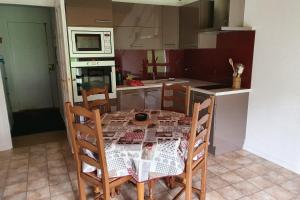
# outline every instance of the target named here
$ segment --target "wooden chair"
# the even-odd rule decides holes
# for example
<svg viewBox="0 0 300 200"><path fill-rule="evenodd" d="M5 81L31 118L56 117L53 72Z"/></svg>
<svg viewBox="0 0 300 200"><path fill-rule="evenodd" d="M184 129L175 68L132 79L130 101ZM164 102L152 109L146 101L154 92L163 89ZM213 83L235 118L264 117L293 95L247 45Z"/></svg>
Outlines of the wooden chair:
<svg viewBox="0 0 300 200"><path fill-rule="evenodd" d="M177 84L167 85L164 83L162 88L161 107L162 110L167 110L185 113L187 116L189 112L190 90L191 86L185 86L181 84ZM171 104L173 105L166 105L167 103ZM169 95L170 91L172 94L173 95Z"/></svg>
<svg viewBox="0 0 300 200"><path fill-rule="evenodd" d="M101 124L100 113L98 109L96 110L90 111L85 108L77 106L72 107L71 103L67 102L65 106L69 130L71 135L72 144L74 151L74 155L77 167L78 186L80 198L80 200L86 200L85 185L88 184L92 185L95 188L102 188L103 191L102 194L97 194L96 199L110 200L110 193L115 188L128 181L131 179L131 176L127 176L119 178L111 179L109 177L105 153L103 136ZM82 161L101 170L101 179L97 176L96 172L86 173L82 172ZM93 124L92 126L87 124L83 124L77 121L77 116L82 116L85 118L89 119L89 124ZM98 155L98 159L94 159L86 155L83 151L83 149L88 150ZM95 138L95 143L90 142L84 139L87 136Z"/></svg>
<svg viewBox="0 0 300 200"><path fill-rule="evenodd" d="M200 104L201 103L195 103L193 110L192 124L191 127L190 137L188 141L189 144L188 149L188 154L187 159L185 165L185 169L183 173L178 176L172 177L174 183L182 187L180 191L174 198L174 200L179 198L182 193L185 192L185 200L189 200L192 199L192 192L198 193L200 200L205 200L206 192L206 186L207 164L208 150L210 134L213 113L214 103L214 97L210 97ZM201 189L196 188L192 186L192 178L194 174L199 173L199 169L201 174ZM200 123L203 127L200 133L197 132L197 128ZM196 160L193 159L199 154L202 153L202 156ZM203 111L206 111L204 115L199 118L199 112L203 113ZM195 147L195 144L201 140L202 142L200 145Z"/></svg>
<svg viewBox="0 0 300 200"><path fill-rule="evenodd" d="M94 87L96 88L92 88L89 90L83 90L81 91L83 99L83 104L85 108L90 110L97 109L101 109L101 112L103 107L103 112L101 113L106 113L111 112L111 109L109 99L108 88L106 87L102 88ZM96 95L97 94L103 94L105 97L105 99L99 99L90 101L89 102L88 97L92 95Z"/></svg>

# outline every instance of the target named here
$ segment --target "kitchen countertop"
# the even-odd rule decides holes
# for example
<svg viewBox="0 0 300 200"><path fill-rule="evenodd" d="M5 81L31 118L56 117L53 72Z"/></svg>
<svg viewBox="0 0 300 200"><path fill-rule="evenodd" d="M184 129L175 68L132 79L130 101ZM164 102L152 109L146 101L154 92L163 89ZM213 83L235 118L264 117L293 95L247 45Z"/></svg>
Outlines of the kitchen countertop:
<svg viewBox="0 0 300 200"><path fill-rule="evenodd" d="M250 89L242 89L244 88L239 89L227 88L215 89L209 90L196 88L200 86L216 85L217 83L210 82L192 79L180 78L176 79L172 81L163 81L168 84L181 83L187 84L191 86L191 90L194 91L203 93L216 96L230 95L251 92L252 90ZM126 86L128 85L117 86L117 91L129 90L138 89L157 88L162 86L162 82L159 82L159 80L155 80L158 81L155 84L155 81L152 83L147 83L143 86Z"/></svg>

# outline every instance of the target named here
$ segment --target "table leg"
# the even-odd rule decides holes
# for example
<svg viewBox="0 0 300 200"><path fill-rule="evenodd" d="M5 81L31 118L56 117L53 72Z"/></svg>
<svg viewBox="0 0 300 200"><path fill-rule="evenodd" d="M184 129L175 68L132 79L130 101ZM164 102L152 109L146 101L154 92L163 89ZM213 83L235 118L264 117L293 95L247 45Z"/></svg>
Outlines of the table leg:
<svg viewBox="0 0 300 200"><path fill-rule="evenodd" d="M144 200L144 183L143 182L139 183L141 182L137 182L137 194L138 200Z"/></svg>

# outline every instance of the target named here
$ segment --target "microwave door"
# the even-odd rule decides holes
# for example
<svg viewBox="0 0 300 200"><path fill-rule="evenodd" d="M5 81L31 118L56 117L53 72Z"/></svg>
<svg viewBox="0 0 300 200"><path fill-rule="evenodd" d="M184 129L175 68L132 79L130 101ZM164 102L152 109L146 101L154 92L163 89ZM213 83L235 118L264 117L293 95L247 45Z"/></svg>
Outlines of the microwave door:
<svg viewBox="0 0 300 200"><path fill-rule="evenodd" d="M99 52L103 51L102 48L102 43L103 45L101 34L75 34L75 39L76 51L79 52L91 52L95 51Z"/></svg>
<svg viewBox="0 0 300 200"><path fill-rule="evenodd" d="M90 54L97 53L101 54L104 53L104 44L103 33L101 32L81 32L75 31L77 32L72 32L72 33L73 53L78 54Z"/></svg>

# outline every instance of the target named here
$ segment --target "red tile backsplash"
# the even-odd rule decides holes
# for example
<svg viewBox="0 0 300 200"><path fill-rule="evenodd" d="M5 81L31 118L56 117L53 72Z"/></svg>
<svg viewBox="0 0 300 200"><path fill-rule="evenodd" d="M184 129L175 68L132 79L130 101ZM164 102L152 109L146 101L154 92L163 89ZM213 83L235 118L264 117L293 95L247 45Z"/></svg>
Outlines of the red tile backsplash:
<svg viewBox="0 0 300 200"><path fill-rule="evenodd" d="M143 70L143 60L147 59L147 50L116 50L115 52L116 66L121 68L123 72L127 71L135 75L142 76Z"/></svg>
<svg viewBox="0 0 300 200"><path fill-rule="evenodd" d="M236 64L238 62L245 64L245 70L242 76L242 87L247 88L251 88L251 80L254 45L255 35L255 31L235 31L231 32L221 32L217 38L217 49L199 49L177 50L166 50L167 59L167 63L169 63L170 69L169 77L182 78L182 77L214 82L231 85L233 72L228 62L228 58L232 58ZM134 74L138 75L143 79L143 61L147 56L146 50L116 50L116 66L121 67L123 71L129 71Z"/></svg>

